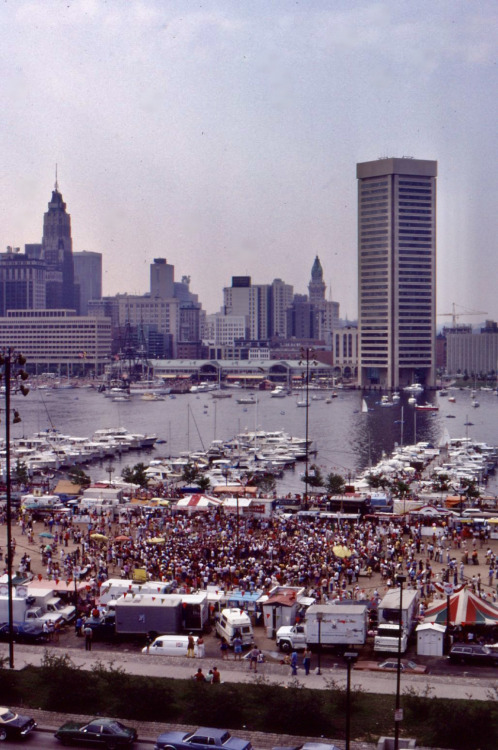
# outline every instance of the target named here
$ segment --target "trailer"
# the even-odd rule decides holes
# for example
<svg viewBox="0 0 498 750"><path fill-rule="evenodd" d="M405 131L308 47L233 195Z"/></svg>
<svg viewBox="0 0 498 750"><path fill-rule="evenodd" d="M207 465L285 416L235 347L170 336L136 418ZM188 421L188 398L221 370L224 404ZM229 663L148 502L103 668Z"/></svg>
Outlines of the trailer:
<svg viewBox="0 0 498 750"><path fill-rule="evenodd" d="M364 604L345 603L347 604L338 604L312 605L307 609L305 623L289 626L283 626L277 630L277 645L281 651L302 650L308 648L315 650L319 647L335 647L339 648L362 645L366 642L368 630L368 607Z"/></svg>
<svg viewBox="0 0 498 750"><path fill-rule="evenodd" d="M119 597L114 603L116 633L125 635L140 634L176 634L182 631L182 599L178 596L171 596L132 594Z"/></svg>

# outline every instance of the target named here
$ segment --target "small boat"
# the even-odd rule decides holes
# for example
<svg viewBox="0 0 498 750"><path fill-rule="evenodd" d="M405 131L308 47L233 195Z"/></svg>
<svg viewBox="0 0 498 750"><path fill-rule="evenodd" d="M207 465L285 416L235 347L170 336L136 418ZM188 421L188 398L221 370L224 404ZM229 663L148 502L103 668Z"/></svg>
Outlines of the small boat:
<svg viewBox="0 0 498 750"><path fill-rule="evenodd" d="M309 401L305 400L299 400L296 402L296 406L299 407L309 407L310 403Z"/></svg>
<svg viewBox="0 0 498 750"><path fill-rule="evenodd" d="M272 390L270 392L270 397L273 398L282 398L286 397L286 392L282 386L277 386Z"/></svg>
<svg viewBox="0 0 498 750"><path fill-rule="evenodd" d="M420 383L414 383L410 385L403 388L404 391L407 392L417 394L423 392L424 388Z"/></svg>
<svg viewBox="0 0 498 750"><path fill-rule="evenodd" d="M232 394L228 392L223 390L219 390L219 391L212 392L211 396L215 399L219 399L230 398L232 397Z"/></svg>
<svg viewBox="0 0 498 750"><path fill-rule="evenodd" d="M475 398L472 402L472 407L476 408L480 406L480 403Z"/></svg>
<svg viewBox="0 0 498 750"><path fill-rule="evenodd" d="M236 403L244 405L249 405L258 403L254 395L248 395L246 396L242 396L236 399Z"/></svg>
<svg viewBox="0 0 498 750"><path fill-rule="evenodd" d="M380 402L379 402L381 407L391 407L394 405L392 401L390 401L388 395L383 395Z"/></svg>
<svg viewBox="0 0 498 750"><path fill-rule="evenodd" d="M450 403L454 403L456 402L456 398L454 396L450 396L449 395L448 400Z"/></svg>
<svg viewBox="0 0 498 750"><path fill-rule="evenodd" d="M446 415L446 418L456 418L455 415L449 414L450 415Z"/></svg>
<svg viewBox="0 0 498 750"><path fill-rule="evenodd" d="M431 411L429 412L437 411L439 410L439 406L433 404L427 403L423 404L417 404L415 405L415 409L419 411Z"/></svg>
<svg viewBox="0 0 498 750"><path fill-rule="evenodd" d="M412 405L416 404L416 397L414 396L410 396L408 399L408 404Z"/></svg>

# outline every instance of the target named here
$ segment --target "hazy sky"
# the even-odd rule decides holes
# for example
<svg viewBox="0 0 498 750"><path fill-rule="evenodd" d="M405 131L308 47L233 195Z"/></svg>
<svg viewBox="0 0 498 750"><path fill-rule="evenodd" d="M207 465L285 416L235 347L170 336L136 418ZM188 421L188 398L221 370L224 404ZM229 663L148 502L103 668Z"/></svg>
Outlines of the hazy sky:
<svg viewBox="0 0 498 750"><path fill-rule="evenodd" d="M342 315L357 317L356 163L386 155L438 160L438 312L450 312L452 303L498 318L496 254L498 189L497 88L498 6L495 0L300 0L176 0L7 0L0 8L1 99L2 103L1 228L3 246L41 241L43 215L53 188L56 161L60 187L72 219L73 249L103 253L104 293L149 291L149 266L154 257L164 257L175 266L176 279L187 273L207 312L214 312L222 304L222 287L230 285L232 275L250 275L255 283L268 283L280 276L299 293L306 292L314 257L318 254Z"/></svg>

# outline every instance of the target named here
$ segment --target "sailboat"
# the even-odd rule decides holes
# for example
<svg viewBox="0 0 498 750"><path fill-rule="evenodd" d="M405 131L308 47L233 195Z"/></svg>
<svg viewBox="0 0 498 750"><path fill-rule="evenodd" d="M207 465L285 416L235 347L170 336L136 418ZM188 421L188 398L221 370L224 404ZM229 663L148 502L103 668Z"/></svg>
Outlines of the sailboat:
<svg viewBox="0 0 498 750"><path fill-rule="evenodd" d="M365 399L363 397L362 402L361 413L368 413L369 409L368 410L368 405Z"/></svg>

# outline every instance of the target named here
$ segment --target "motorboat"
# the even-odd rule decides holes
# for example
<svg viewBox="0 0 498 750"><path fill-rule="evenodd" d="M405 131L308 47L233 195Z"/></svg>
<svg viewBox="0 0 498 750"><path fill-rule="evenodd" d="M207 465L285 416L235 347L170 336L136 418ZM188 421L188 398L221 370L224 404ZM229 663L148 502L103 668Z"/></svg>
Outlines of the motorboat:
<svg viewBox="0 0 498 750"><path fill-rule="evenodd" d="M432 404L426 402L425 404L417 404L415 405L415 409L419 411L431 411L431 412L440 410L438 405Z"/></svg>
<svg viewBox="0 0 498 750"><path fill-rule="evenodd" d="M420 383L414 383L410 385L403 388L404 391L409 393L418 394L422 392L423 392L424 388Z"/></svg>
<svg viewBox="0 0 498 750"><path fill-rule="evenodd" d="M286 397L286 392L282 386L278 385L274 388L274 389L270 391L270 397L273 398L282 398Z"/></svg>
<svg viewBox="0 0 498 750"><path fill-rule="evenodd" d="M246 396L241 396L236 399L236 403L246 405L256 404L257 400L254 395L251 394Z"/></svg>

